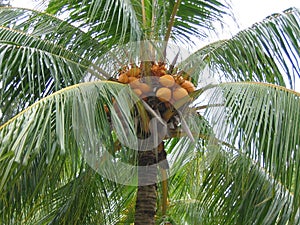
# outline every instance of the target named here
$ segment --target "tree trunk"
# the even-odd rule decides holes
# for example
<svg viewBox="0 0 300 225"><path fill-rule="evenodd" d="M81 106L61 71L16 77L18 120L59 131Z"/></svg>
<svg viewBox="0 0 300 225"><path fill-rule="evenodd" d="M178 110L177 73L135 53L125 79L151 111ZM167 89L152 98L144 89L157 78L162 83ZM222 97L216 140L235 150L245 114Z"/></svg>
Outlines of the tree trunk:
<svg viewBox="0 0 300 225"><path fill-rule="evenodd" d="M156 151L156 149L150 151L139 151L138 156L138 188L136 203L135 212L135 225L154 225L155 223L156 206L157 196L156 186L157 178Z"/></svg>

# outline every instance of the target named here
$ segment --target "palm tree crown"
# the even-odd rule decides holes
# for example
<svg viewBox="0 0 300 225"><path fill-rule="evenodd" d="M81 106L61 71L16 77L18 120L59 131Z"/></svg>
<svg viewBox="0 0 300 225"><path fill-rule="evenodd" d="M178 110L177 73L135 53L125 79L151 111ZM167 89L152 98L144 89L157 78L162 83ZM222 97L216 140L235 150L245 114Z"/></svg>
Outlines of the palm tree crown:
<svg viewBox="0 0 300 225"><path fill-rule="evenodd" d="M4 224L129 224L135 222L140 225L143 216L135 216L138 211L140 187L135 187L143 179L137 165L147 169L156 164L152 175L154 186L146 186L154 201L155 219L158 224L300 224L300 182L298 178L300 169L300 94L294 90L300 76L300 42L299 9L292 8L271 16L247 29L240 32L230 39L214 42L180 59L183 46L194 46L192 40L204 38L209 30L213 30L216 22L221 23L224 16L231 15L230 6L225 1L181 0L173 1L151 0L82 0L51 0L45 12L13 7L0 7L0 191L0 221ZM132 86L119 79L123 72L128 75L130 68L141 68L140 79L148 72L153 75L153 67L165 65L165 72L185 82L189 81L196 88L187 93L189 101L177 107L174 114L168 117L162 115L170 106L166 105L163 111L154 108L147 96L141 100ZM168 127L167 136L151 150L142 155L131 146L139 140L149 137L140 131L148 130L149 120L154 118ZM164 152L162 159L168 164L158 164L157 151ZM143 51L154 57L146 60ZM158 135L162 128L158 126L153 134ZM157 89L151 89L156 95Z"/></svg>

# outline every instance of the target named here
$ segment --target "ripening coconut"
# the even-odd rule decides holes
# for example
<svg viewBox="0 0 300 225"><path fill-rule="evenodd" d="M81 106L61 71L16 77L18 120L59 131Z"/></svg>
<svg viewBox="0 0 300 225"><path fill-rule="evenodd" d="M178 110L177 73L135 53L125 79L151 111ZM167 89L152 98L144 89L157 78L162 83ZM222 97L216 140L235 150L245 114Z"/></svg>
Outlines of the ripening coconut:
<svg viewBox="0 0 300 225"><path fill-rule="evenodd" d="M134 89L133 90L137 96L141 96L142 95L142 91L140 89L136 88Z"/></svg>
<svg viewBox="0 0 300 225"><path fill-rule="evenodd" d="M156 92L156 97L160 99L158 100L164 101L162 102L170 101L172 94L171 90L169 88L165 87L163 87L159 88Z"/></svg>
<svg viewBox="0 0 300 225"><path fill-rule="evenodd" d="M186 81L181 84L181 87L187 90L189 94L190 93L192 92L195 91L195 87L192 82L186 80Z"/></svg>
<svg viewBox="0 0 300 225"><path fill-rule="evenodd" d="M130 77L136 77L141 73L141 69L137 67L134 67L132 68L127 71L127 75Z"/></svg>
<svg viewBox="0 0 300 225"><path fill-rule="evenodd" d="M128 77L128 83L134 82L135 81L139 79L135 77L134 77Z"/></svg>
<svg viewBox="0 0 300 225"><path fill-rule="evenodd" d="M129 82L128 76L124 73L123 73L119 75L118 81L125 84Z"/></svg>
<svg viewBox="0 0 300 225"><path fill-rule="evenodd" d="M151 88L149 87L150 86L145 83L140 83L138 87L142 92L143 93L147 93L151 91Z"/></svg>
<svg viewBox="0 0 300 225"><path fill-rule="evenodd" d="M151 70L154 76L160 77L166 74L166 69L164 64L161 65L155 64L153 66L152 64Z"/></svg>
<svg viewBox="0 0 300 225"><path fill-rule="evenodd" d="M166 74L166 71L163 69L162 68L159 72L160 76L164 76L162 75Z"/></svg>
<svg viewBox="0 0 300 225"><path fill-rule="evenodd" d="M172 96L175 101L177 101L187 96L188 96L188 91L185 89L181 87L176 88L173 92L172 95Z"/></svg>
<svg viewBox="0 0 300 225"><path fill-rule="evenodd" d="M180 85L184 83L185 81L185 79L181 76L176 76L175 81L178 85Z"/></svg>
<svg viewBox="0 0 300 225"><path fill-rule="evenodd" d="M167 87L172 87L175 83L175 81L172 75L164 75L159 78L159 82L162 86Z"/></svg>
<svg viewBox="0 0 300 225"><path fill-rule="evenodd" d="M129 77L129 83L130 87L134 89L135 88L139 88L137 87L141 84L140 80L135 77Z"/></svg>

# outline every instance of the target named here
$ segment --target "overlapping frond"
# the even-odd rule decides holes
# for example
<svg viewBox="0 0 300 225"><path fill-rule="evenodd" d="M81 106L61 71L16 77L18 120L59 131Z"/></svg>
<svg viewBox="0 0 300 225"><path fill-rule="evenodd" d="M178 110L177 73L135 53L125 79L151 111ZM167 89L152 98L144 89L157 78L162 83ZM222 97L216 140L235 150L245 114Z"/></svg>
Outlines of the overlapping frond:
<svg viewBox="0 0 300 225"><path fill-rule="evenodd" d="M111 1L113 0L106 1L98 0L80 1L76 0L68 1L61 1L51 0L47 9L48 13L60 15L65 13L70 16L65 20L87 31L87 33L98 40L106 39L106 45L111 47L116 44L121 42L121 44L130 40L133 41L140 40L143 35L141 24L142 20L141 1Z"/></svg>
<svg viewBox="0 0 300 225"><path fill-rule="evenodd" d="M182 1L177 13L176 18L173 29L172 37L176 40L180 40L185 43L193 42L191 40L191 36L200 38L207 37L208 32L216 28L212 25L217 22L222 23L222 19L226 14L230 16L230 8L225 1L216 1L214 0L210 1L206 1L199 0L195 1Z"/></svg>
<svg viewBox="0 0 300 225"><path fill-rule="evenodd" d="M132 111L139 100L127 86L118 83L101 81L70 86L98 75L99 79L108 77L97 64L109 49L117 44L150 38L164 40L169 24L173 23L171 37L176 41L187 41L191 35L201 36L205 35L204 29L210 29L211 22L219 20L228 9L218 1L134 1L118 1L84 0L60 1L52 0L47 11L54 14L66 13L70 16L64 21L47 14L31 10L15 8L0 8L0 107L0 214L1 222L8 224L109 224L133 222L135 187L123 185L131 175L136 179L136 170L115 166L114 162L135 165L137 158L137 151L127 148L137 142L136 120L143 119L143 110L134 115ZM300 78L299 61L299 9L290 9L281 14L275 14L243 31L230 40L219 41L201 49L179 65L199 86L213 91L203 99L202 94L194 103L195 109L207 109L195 117L187 116L186 120L192 133L200 136L194 144L189 137L174 137L164 143L171 170L168 215L162 219L184 224L246 224L300 224L299 172L300 168L300 97L299 93L277 86L260 83L225 83L218 86L210 82L209 78L216 78L220 81L262 81L294 88L296 78ZM114 70L121 66L107 58L100 67ZM181 3L172 22L172 11L176 3ZM213 70L217 75L210 77Z"/></svg>
<svg viewBox="0 0 300 225"><path fill-rule="evenodd" d="M218 144L212 139L212 146L204 152L200 150L195 156L195 160L184 166L170 181L171 189L170 198L170 215L180 223L186 222L191 223L196 220L206 224L296 224L300 223L299 206L299 193L300 184L298 179L300 168L299 134L300 130L300 94L278 86L259 83L224 83L219 86L214 97L210 99L211 108L207 112L218 140L222 140L227 145Z"/></svg>
<svg viewBox="0 0 300 225"><path fill-rule="evenodd" d="M1 123L7 120L30 104L55 91L83 80L86 75L89 68L96 70L94 63L102 48L100 44L80 30L59 19L47 14L27 9L2 7L0 10L0 72L1 100L0 98L1 112ZM102 74L98 71L99 79Z"/></svg>
<svg viewBox="0 0 300 225"><path fill-rule="evenodd" d="M49 5L48 12L53 13L59 13L66 12L70 13L69 22L74 23L86 28L94 37L104 38L101 35L105 33L108 39L111 39L112 43L117 43L120 39L122 45L126 41L137 41L144 40L150 37L152 40L156 39L162 41L170 25L172 29L171 39L178 41L190 41L190 36L202 37L206 35L207 30L213 29L212 22L221 21L222 16L229 12L229 7L218 1L178 1L179 4L178 11L176 10L176 16L172 20L172 13L177 2L157 0L153 1L139 1L135 0L129 1L104 1L100 0L80 1L62 1L52 0Z"/></svg>
<svg viewBox="0 0 300 225"><path fill-rule="evenodd" d="M130 128L134 122L129 115L132 104L128 104L129 101L137 98L130 89L123 85L112 82L95 82L93 83L83 83L63 89L35 103L0 127L0 172L1 176L0 183L1 194L0 199L0 215L2 223L26 224L31 223L54 224L58 221L63 224L76 223L87 224L92 223L111 224L118 220L128 201L127 195L132 195L135 189L130 189L118 184L102 177L96 173L98 166L94 163L99 163L102 174L105 172L100 164L108 160L107 155L114 155L134 164L136 151L118 153L119 147L115 145L116 135L122 135L124 141L133 142L135 134ZM113 121L115 134L113 134L110 120ZM119 103L117 111L112 99ZM113 167L105 167L110 172ZM120 112L124 115L120 121ZM106 112L109 108L109 116Z"/></svg>
<svg viewBox="0 0 300 225"><path fill-rule="evenodd" d="M291 8L280 14L275 14L270 16L261 22L255 24L251 27L240 32L231 39L219 41L211 44L201 49L187 59L185 63L188 68L194 68L195 77L197 80L197 73L207 65L215 69L216 77L219 81L252 81L267 82L291 88L295 88L296 81L300 76L299 64L300 58L300 35L299 10L295 8Z"/></svg>
<svg viewBox="0 0 300 225"><path fill-rule="evenodd" d="M136 131L136 120L143 120L143 108L138 108L138 115L132 114L132 110L138 105L139 99L129 87L119 83L107 81L97 81L99 82L83 83L68 87L52 94L35 103L0 127L0 158L1 162L0 167L1 178L0 182L1 198L0 204L2 209L9 205L6 210L1 212L1 216L5 222L10 222L13 217L17 223L38 223L75 222L110 224L114 221L132 221L132 217L126 215L132 208L135 190L117 183L134 185L137 180L137 157L138 137ZM193 150L196 144L183 132L184 137L172 139L166 143L168 154L171 175L193 158ZM185 120L193 134L197 132L208 132L209 128L206 121L198 113L196 117L185 115ZM20 193L18 187L23 187ZM94 194L97 198L93 201Z"/></svg>

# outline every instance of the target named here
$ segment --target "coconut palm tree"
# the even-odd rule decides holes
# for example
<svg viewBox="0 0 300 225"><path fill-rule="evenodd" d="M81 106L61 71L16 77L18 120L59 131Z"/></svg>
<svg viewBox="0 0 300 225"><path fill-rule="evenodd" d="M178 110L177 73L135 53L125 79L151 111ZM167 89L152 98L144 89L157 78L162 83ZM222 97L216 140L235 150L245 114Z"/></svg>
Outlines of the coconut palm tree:
<svg viewBox="0 0 300 225"><path fill-rule="evenodd" d="M223 1L165 1L155 0L151 1L51 0L45 12L19 8L0 7L0 83L1 87L0 122L0 218L1 224L131 224L265 224L300 224L299 172L300 168L300 93L294 91L300 76L299 25L299 9L293 8L273 15L226 40L219 40L181 58L182 46L191 47L195 38L204 38L224 16L230 15L230 6ZM152 77L154 68L159 66L176 79L190 80L196 88L179 101L164 102L155 89L155 95L138 97L136 88L120 79L121 74L135 73L130 69L139 70L140 79L151 80L148 84L161 83ZM170 96L175 97L175 88Z"/></svg>

